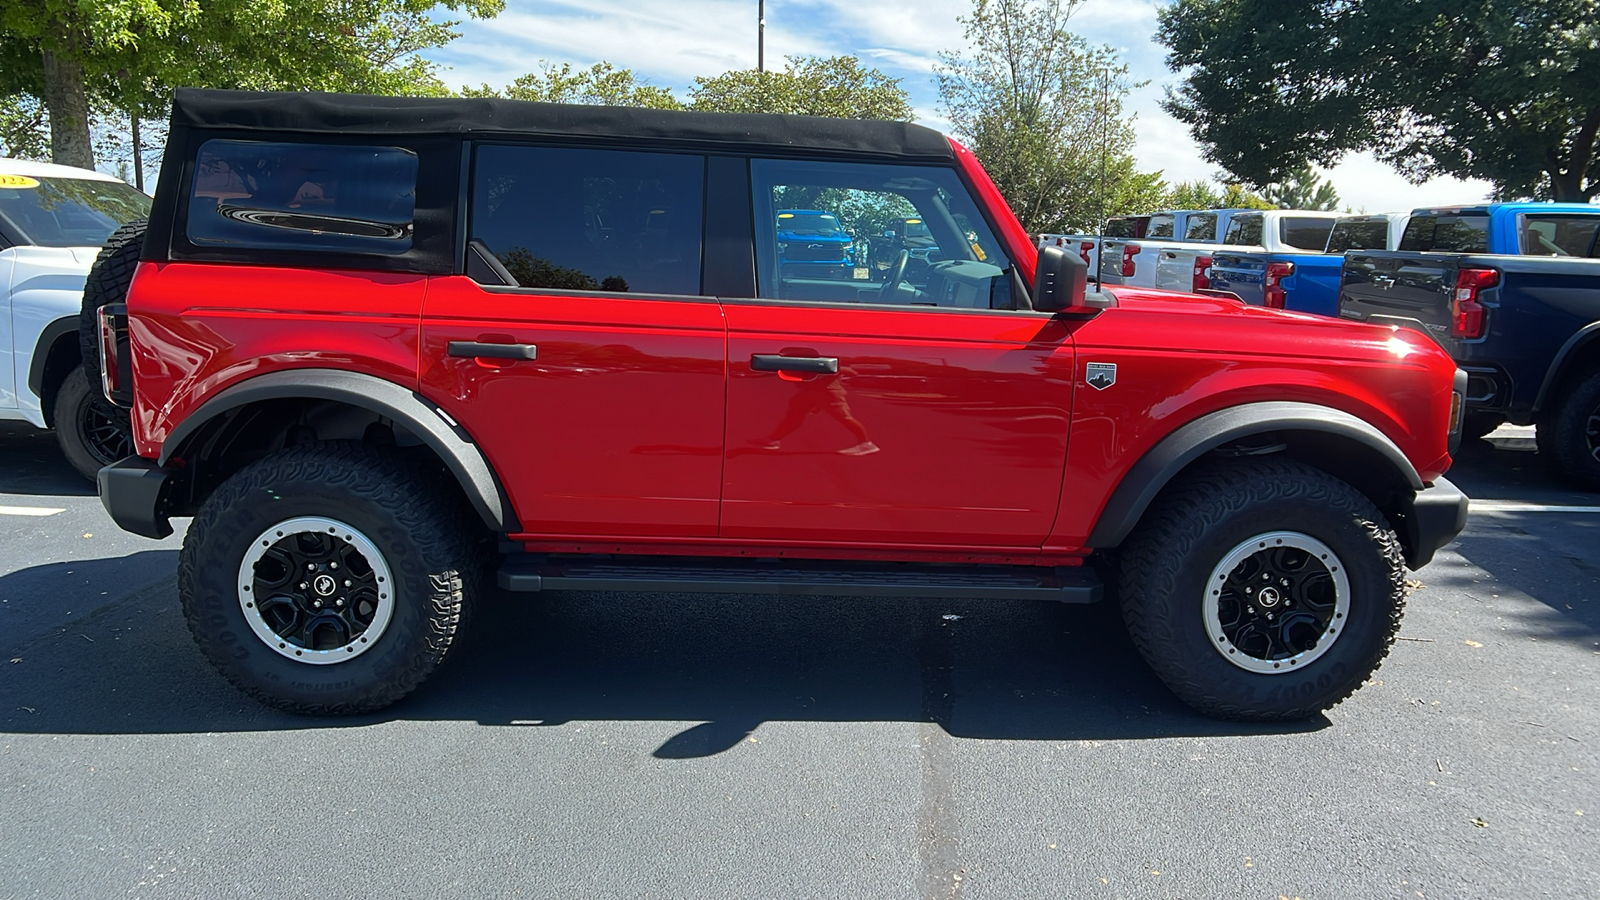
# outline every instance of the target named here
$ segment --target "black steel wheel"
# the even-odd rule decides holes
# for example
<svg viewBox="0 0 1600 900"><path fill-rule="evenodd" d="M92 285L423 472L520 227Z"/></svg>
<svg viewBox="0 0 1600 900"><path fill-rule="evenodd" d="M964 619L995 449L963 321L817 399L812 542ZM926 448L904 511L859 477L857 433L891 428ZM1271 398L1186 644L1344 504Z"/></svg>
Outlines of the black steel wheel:
<svg viewBox="0 0 1600 900"><path fill-rule="evenodd" d="M99 385L90 383L87 370L78 366L70 372L57 391L53 419L59 445L64 456L77 472L91 481L95 480L99 469L133 454L130 413L116 407L100 395Z"/></svg>

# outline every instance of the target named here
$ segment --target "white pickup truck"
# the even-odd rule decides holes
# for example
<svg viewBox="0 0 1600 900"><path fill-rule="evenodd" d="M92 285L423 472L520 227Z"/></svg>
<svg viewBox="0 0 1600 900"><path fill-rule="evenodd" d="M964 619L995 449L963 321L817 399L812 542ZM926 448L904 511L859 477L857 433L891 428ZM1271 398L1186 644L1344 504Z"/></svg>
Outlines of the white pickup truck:
<svg viewBox="0 0 1600 900"><path fill-rule="evenodd" d="M77 471L92 479L100 467L132 453L126 413L120 413L101 398L100 385L89 383L80 354L79 321L85 279L104 241L120 224L149 215L151 198L111 175L65 166L0 158L0 321L0 419L24 420L39 428L55 428L64 454Z"/></svg>
<svg viewBox="0 0 1600 900"><path fill-rule="evenodd" d="M1100 269L1100 250L1102 242L1122 238L1130 239L1143 237L1147 226L1152 217L1147 215L1112 216L1106 222L1103 235L1045 233L1038 235L1037 243L1038 247L1051 246L1060 247L1069 252L1076 252L1088 266L1092 281Z"/></svg>
<svg viewBox="0 0 1600 900"><path fill-rule="evenodd" d="M1169 262L1165 278L1161 277L1160 265L1168 251L1200 245L1216 246L1233 215L1255 210L1233 209L1182 210L1159 213L1151 217L1144 236L1137 239L1106 239L1097 269L1102 283L1165 288L1186 291L1195 289L1194 272L1181 273Z"/></svg>

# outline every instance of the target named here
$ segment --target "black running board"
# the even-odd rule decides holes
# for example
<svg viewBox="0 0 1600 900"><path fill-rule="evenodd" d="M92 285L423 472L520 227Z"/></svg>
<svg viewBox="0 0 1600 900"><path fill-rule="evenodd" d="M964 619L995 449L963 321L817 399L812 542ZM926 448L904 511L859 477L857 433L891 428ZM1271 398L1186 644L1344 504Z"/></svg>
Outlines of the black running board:
<svg viewBox="0 0 1600 900"><path fill-rule="evenodd" d="M550 590L635 591L948 598L953 599L1040 599L1071 603L1091 603L1102 599L1103 587L1096 573L1088 567L1050 567L800 561L689 559L654 557L586 559L553 559L537 555L512 555L499 569L497 582L502 589L519 592Z"/></svg>

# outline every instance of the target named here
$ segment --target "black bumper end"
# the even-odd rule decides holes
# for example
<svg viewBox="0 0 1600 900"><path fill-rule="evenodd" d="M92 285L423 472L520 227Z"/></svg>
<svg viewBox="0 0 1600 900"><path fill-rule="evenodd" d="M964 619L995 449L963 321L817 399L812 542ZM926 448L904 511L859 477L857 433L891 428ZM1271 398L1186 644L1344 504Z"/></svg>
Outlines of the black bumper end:
<svg viewBox="0 0 1600 900"><path fill-rule="evenodd" d="M1438 478L1428 487L1416 493L1407 521L1406 561L1409 568L1418 569L1430 562L1435 552L1453 540L1464 529L1467 519L1469 502L1467 496L1446 479Z"/></svg>
<svg viewBox="0 0 1600 900"><path fill-rule="evenodd" d="M175 471L160 466L153 460L137 456L130 456L101 469L98 474L98 490L102 504L115 523L124 530L143 536L158 539L168 536L173 532L166 513L166 500Z"/></svg>

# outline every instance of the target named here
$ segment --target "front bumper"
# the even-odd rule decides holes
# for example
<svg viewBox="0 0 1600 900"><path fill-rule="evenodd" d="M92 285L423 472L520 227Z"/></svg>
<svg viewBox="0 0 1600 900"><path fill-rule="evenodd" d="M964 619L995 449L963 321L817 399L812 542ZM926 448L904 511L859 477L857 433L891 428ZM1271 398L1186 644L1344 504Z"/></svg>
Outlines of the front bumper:
<svg viewBox="0 0 1600 900"><path fill-rule="evenodd" d="M98 474L98 491L102 504L115 523L124 530L143 536L158 539L168 536L173 530L168 519L167 502L175 474L174 470L160 466L153 460L137 456L130 456L101 469Z"/></svg>
<svg viewBox="0 0 1600 900"><path fill-rule="evenodd" d="M1469 499L1447 479L1441 477L1415 495L1405 522L1407 532L1406 561L1409 568L1418 569L1430 562L1436 551L1452 541L1464 528L1467 520Z"/></svg>

